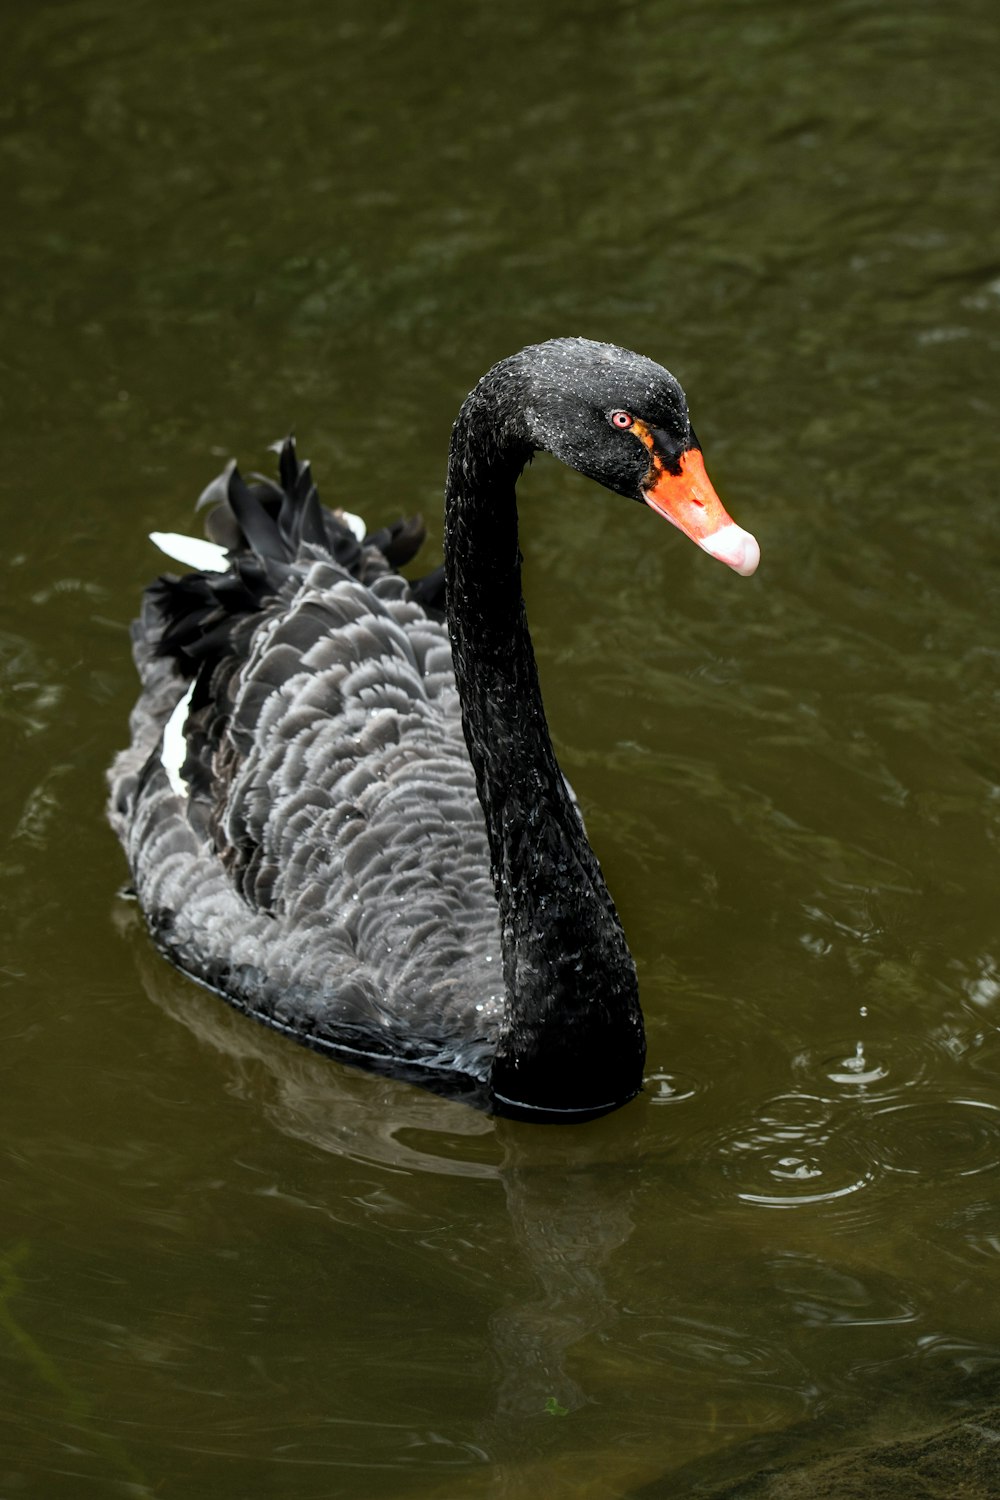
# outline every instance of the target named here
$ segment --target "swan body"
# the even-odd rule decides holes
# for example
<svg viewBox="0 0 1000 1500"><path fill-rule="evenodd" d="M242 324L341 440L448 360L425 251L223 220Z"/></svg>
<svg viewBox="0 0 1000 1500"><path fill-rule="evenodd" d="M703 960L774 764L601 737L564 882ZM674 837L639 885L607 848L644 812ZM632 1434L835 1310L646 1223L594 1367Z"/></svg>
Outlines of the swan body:
<svg viewBox="0 0 1000 1500"><path fill-rule="evenodd" d="M459 1093L502 1112L538 1119L584 1119L621 1105L640 1089L645 1046L634 966L614 906L549 739L521 593L514 483L534 451L544 449L618 493L651 506L740 574L757 566L757 543L730 520L706 478L681 387L660 365L614 346L564 338L528 348L490 369L464 402L452 435L446 492L445 573L410 584L396 570L417 548L423 531L415 521L357 540L357 523L322 509L309 471L287 441L280 453L280 483L244 482L233 465L207 492L209 543L161 533L161 543L197 571L159 579L147 590L132 642L143 687L131 719L132 743L112 765L109 810L154 940L178 967L257 1018L314 1048Z"/></svg>

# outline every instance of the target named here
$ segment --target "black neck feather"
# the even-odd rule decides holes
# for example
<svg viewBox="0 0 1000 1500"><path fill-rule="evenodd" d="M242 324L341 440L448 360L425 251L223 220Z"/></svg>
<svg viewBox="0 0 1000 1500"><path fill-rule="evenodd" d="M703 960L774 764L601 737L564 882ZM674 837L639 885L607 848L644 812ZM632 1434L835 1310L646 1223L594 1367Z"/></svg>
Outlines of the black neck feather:
<svg viewBox="0 0 1000 1500"><path fill-rule="evenodd" d="M558 1116L559 1111L598 1113L622 1103L640 1089L645 1047L634 966L607 887L557 763L549 735L523 601L515 492L516 480L532 452L515 373L499 365L468 397L454 428L448 473L445 546L449 627L465 733L489 836L494 884L500 911L507 1012L490 1081L497 1101Z"/></svg>

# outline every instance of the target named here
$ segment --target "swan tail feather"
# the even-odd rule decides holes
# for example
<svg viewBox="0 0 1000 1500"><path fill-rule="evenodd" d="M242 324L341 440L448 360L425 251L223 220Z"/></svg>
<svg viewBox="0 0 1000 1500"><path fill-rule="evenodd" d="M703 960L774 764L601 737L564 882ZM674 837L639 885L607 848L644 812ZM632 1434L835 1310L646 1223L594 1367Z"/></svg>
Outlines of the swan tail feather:
<svg viewBox="0 0 1000 1500"><path fill-rule="evenodd" d="M209 542L188 542L163 533L174 556L197 570L181 576L163 575L147 588L142 613L133 630L134 654L144 682L149 681L154 657L170 657L188 682L208 662L219 662L234 646L234 633L247 616L259 616L269 600L277 596L298 567L319 560L332 561L347 575L367 585L411 561L427 534L422 518L414 516L359 538L363 525L358 518L323 507L308 463L299 459L291 435L281 443L278 456L279 483L254 472L245 479L233 461L203 492L196 507L207 510L204 528ZM444 612L439 588L420 582L411 586L414 598L435 612Z"/></svg>

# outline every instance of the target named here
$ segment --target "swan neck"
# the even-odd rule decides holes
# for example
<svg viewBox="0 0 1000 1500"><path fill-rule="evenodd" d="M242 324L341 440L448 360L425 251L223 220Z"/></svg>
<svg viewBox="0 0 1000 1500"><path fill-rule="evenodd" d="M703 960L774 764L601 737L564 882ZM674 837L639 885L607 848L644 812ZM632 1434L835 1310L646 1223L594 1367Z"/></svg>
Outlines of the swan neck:
<svg viewBox="0 0 1000 1500"><path fill-rule="evenodd" d="M545 716L522 594L515 485L532 451L514 389L488 376L465 402L454 429L446 498L445 556L449 627L465 735L486 823L500 923L507 1006L491 1080L496 1100L532 1110L600 1112L624 1102L640 1088L644 1043L634 966L611 898L555 756Z"/></svg>

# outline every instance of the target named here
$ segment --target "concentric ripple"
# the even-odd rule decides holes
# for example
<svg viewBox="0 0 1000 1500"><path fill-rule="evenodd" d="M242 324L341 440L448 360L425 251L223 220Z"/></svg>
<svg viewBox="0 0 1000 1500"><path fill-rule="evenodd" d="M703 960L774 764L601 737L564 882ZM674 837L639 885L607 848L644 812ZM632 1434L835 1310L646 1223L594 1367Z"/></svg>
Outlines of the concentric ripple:
<svg viewBox="0 0 1000 1500"><path fill-rule="evenodd" d="M874 1176L861 1151L835 1127L835 1111L829 1102L811 1094L786 1094L765 1101L748 1127L738 1128L719 1141L717 1148L725 1176L735 1184L737 1195L744 1202L772 1208L792 1208L832 1201L859 1192Z"/></svg>
<svg viewBox="0 0 1000 1500"><path fill-rule="evenodd" d="M644 1088L652 1103L658 1105L679 1103L690 1099L702 1092L704 1085L692 1077L678 1073L658 1072L649 1074L644 1078Z"/></svg>
<svg viewBox="0 0 1000 1500"><path fill-rule="evenodd" d="M943 1177L975 1176L1000 1166L1000 1106L971 1098L932 1096L894 1102L868 1114L865 1126L866 1144L873 1163L884 1171L932 1180Z"/></svg>
<svg viewBox="0 0 1000 1500"><path fill-rule="evenodd" d="M837 1099L878 1099L898 1096L899 1090L917 1085L928 1071L930 1045L906 1038L894 1037L890 1040L863 1041L859 1038L837 1042L816 1053L804 1051L793 1057L793 1067L805 1087Z"/></svg>

